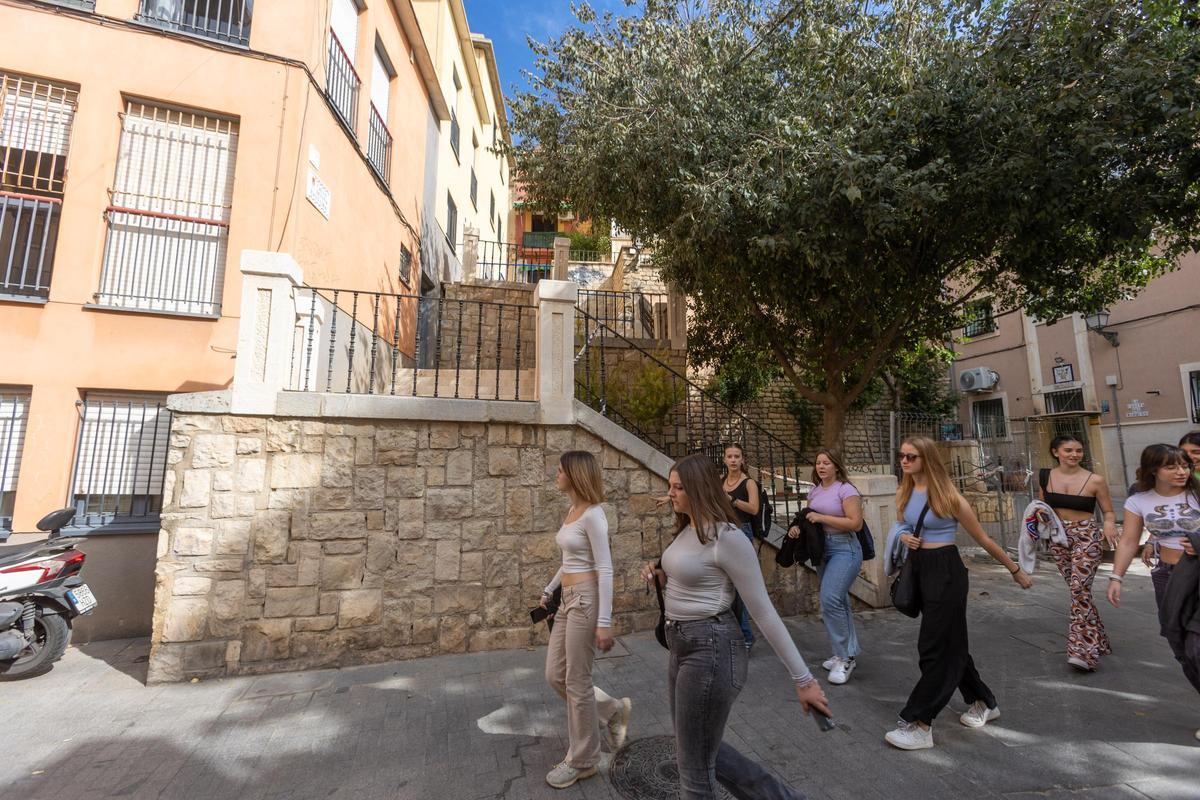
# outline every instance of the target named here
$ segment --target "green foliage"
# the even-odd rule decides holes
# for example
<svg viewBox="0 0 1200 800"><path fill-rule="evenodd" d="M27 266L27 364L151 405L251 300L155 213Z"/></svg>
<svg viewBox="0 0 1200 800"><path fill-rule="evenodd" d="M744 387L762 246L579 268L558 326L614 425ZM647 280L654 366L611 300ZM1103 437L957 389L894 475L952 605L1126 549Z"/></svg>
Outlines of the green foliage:
<svg viewBox="0 0 1200 800"><path fill-rule="evenodd" d="M760 353L750 352L740 350L735 352L717 368L709 382L707 388L720 400L727 405L734 407L750 402L758 398L763 390L780 374L779 365Z"/></svg>
<svg viewBox="0 0 1200 800"><path fill-rule="evenodd" d="M656 432L662 429L674 408L683 401L685 388L681 382L674 381L670 372L654 362L644 361L636 365L623 365L617 372L610 387L610 402L626 417L632 420L643 430Z"/></svg>
<svg viewBox="0 0 1200 800"><path fill-rule="evenodd" d="M793 389L785 389L782 394L785 400L788 413L794 418L797 424L798 439L797 446L800 451L807 451L813 448L821 439L823 410L818 406L798 396Z"/></svg>
<svg viewBox="0 0 1200 800"><path fill-rule="evenodd" d="M579 8L580 24L538 49L533 91L515 97L516 156L531 193L544 204L569 198L578 212L609 218L654 249L656 265L692 299L691 353L701 364L720 365L740 348L770 355L801 397L824 408L825 440L837 441L845 411L884 372L961 323L964 304L983 292L995 298L997 313L1021 306L1043 319L1094 309L1135 291L1200 243L1200 44L1191 7L1160 0L1023 0L958 3L863 3L856 0L644 0L640 16L620 17Z"/></svg>
<svg viewBox="0 0 1200 800"><path fill-rule="evenodd" d="M566 234L571 240L570 250L575 251L588 251L606 255L611 252L611 240L606 223L597 220L593 222L592 233L584 233L577 231L571 231Z"/></svg>

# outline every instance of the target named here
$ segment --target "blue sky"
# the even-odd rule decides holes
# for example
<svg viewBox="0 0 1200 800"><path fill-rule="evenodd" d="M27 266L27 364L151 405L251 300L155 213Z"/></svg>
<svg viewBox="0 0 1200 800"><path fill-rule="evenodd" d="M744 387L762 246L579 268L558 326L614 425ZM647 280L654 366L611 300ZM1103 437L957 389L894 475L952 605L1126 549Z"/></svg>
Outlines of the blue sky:
<svg viewBox="0 0 1200 800"><path fill-rule="evenodd" d="M543 42L556 36L575 21L570 10L570 0L464 0L471 31L487 36L493 41L503 90L507 98L514 93L514 84L524 89L526 85L520 71L532 68L533 56L526 43L527 36ZM625 9L623 0L591 0L592 7L598 11Z"/></svg>

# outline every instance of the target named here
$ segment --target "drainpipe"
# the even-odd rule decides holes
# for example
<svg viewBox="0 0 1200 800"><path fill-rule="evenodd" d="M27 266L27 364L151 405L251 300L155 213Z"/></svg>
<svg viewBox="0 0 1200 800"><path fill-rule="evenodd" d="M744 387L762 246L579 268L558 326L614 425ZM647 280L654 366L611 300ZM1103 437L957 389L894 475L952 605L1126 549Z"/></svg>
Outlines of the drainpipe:
<svg viewBox="0 0 1200 800"><path fill-rule="evenodd" d="M1123 486L1128 487L1129 481L1127 459L1120 413L1118 402L1118 381L1116 375L1108 375L1105 382L1110 386L1112 398L1112 408L1115 419L1118 443L1122 466Z"/></svg>

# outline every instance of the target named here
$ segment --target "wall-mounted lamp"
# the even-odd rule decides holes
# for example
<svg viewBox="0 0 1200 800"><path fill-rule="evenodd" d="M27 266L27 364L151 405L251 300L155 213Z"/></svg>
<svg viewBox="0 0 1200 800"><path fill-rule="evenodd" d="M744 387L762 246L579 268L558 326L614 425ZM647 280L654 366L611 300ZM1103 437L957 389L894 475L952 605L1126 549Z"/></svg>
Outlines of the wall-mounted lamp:
<svg viewBox="0 0 1200 800"><path fill-rule="evenodd" d="M1097 333L1107 340L1114 347L1119 347L1119 343L1118 332L1107 330L1110 319L1110 312L1106 309L1100 309L1100 310L1085 317L1085 321L1087 328Z"/></svg>

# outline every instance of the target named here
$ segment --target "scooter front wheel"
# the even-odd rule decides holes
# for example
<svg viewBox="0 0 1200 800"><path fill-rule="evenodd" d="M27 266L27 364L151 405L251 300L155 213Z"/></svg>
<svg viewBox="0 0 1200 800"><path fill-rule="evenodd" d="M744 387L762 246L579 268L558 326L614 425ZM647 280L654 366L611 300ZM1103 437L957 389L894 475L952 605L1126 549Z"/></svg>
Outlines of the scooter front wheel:
<svg viewBox="0 0 1200 800"><path fill-rule="evenodd" d="M71 636L71 628L63 616L57 613L47 613L40 607L36 612L34 620L34 640L16 659L0 662L0 681L15 680L37 676L50 670L53 664L60 659L69 643Z"/></svg>

